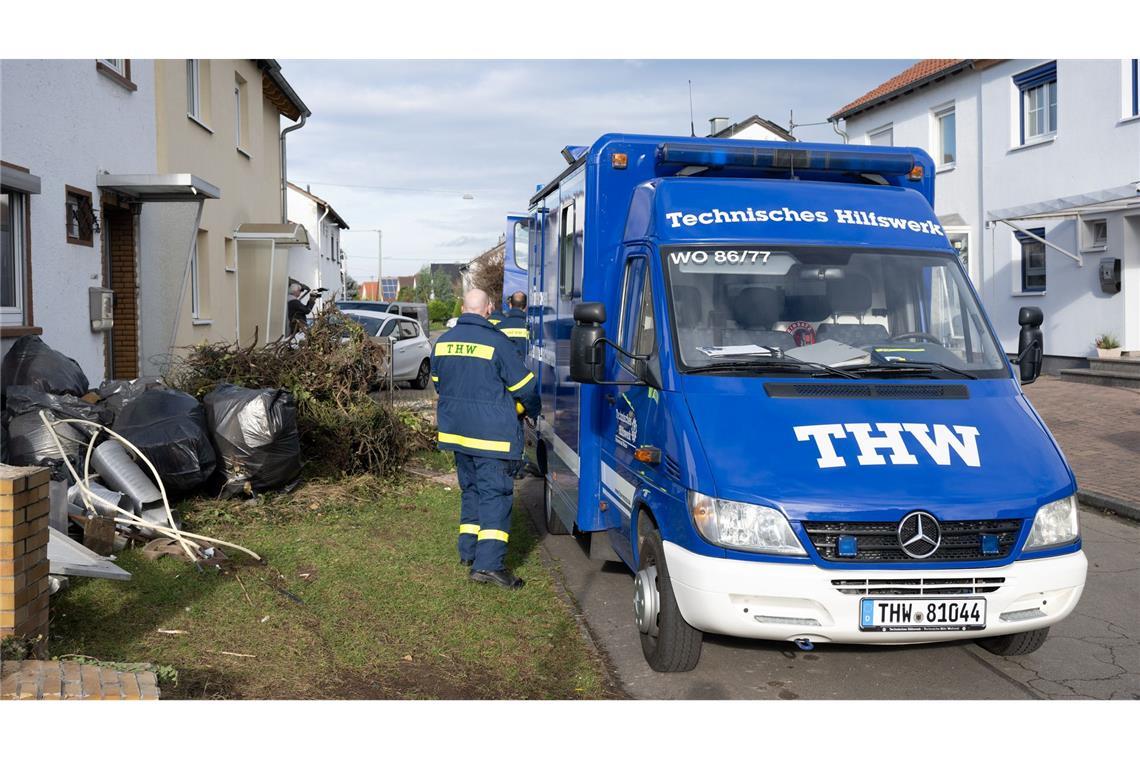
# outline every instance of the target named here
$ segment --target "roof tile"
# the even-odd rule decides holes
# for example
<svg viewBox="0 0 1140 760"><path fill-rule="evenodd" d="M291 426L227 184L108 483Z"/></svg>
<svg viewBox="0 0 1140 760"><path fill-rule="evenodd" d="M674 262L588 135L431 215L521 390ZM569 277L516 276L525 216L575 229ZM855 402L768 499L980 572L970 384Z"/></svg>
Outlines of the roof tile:
<svg viewBox="0 0 1140 760"><path fill-rule="evenodd" d="M831 118L836 119L848 116L870 103L886 96L906 89L912 85L927 79L963 63L966 59L924 59L873 89L835 112Z"/></svg>

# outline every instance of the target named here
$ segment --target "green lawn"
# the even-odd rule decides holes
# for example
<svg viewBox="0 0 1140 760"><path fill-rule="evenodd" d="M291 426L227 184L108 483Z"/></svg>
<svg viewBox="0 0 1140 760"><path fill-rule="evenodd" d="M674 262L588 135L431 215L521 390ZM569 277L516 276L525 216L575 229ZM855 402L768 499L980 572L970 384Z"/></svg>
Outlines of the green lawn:
<svg viewBox="0 0 1140 760"><path fill-rule="evenodd" d="M226 571L204 570L169 556L153 562L134 549L120 555L118 563L135 576L130 583L77 579L52 601L51 655L81 654L112 662L147 661L177 668L178 684L164 686L164 698L595 698L616 696L608 686L604 667L583 640L568 605L555 594L553 580L538 556L534 531L521 509L515 512L508 562L528 583L519 593L470 583L455 554L459 488L406 480L394 485L363 477L333 482L312 482L290 495L277 495L255 502L199 500L182 504L188 528L247 546L265 557L266 565L239 561ZM185 634L159 634L159 629L181 631Z"/></svg>

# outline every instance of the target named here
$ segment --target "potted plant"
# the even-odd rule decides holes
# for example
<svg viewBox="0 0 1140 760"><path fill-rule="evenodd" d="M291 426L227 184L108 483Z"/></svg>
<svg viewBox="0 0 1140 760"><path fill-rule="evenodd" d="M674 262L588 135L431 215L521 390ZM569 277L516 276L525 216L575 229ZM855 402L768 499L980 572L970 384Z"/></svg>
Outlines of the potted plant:
<svg viewBox="0 0 1140 760"><path fill-rule="evenodd" d="M1121 350L1119 341L1111 334L1106 333L1096 337L1096 346L1098 357L1102 359L1109 358L1121 358Z"/></svg>

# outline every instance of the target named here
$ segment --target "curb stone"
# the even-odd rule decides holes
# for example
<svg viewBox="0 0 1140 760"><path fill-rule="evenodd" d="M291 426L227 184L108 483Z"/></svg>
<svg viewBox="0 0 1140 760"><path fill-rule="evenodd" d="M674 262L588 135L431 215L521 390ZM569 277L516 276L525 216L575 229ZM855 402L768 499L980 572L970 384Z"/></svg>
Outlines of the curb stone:
<svg viewBox="0 0 1140 760"><path fill-rule="evenodd" d="M1109 496L1085 489L1078 489L1078 501L1086 506L1098 509L1110 511L1122 517L1136 521L1140 521L1140 505L1133 504L1114 497Z"/></svg>

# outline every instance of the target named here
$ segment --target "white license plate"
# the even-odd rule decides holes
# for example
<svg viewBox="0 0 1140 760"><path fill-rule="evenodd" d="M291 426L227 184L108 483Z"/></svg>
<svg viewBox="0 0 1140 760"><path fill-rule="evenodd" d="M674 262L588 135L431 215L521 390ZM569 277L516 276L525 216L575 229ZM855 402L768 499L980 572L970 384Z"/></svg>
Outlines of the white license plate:
<svg viewBox="0 0 1140 760"><path fill-rule="evenodd" d="M894 631L959 631L984 629L986 625L986 600L982 598L949 599L941 598L862 598L860 605L860 630L889 632Z"/></svg>

